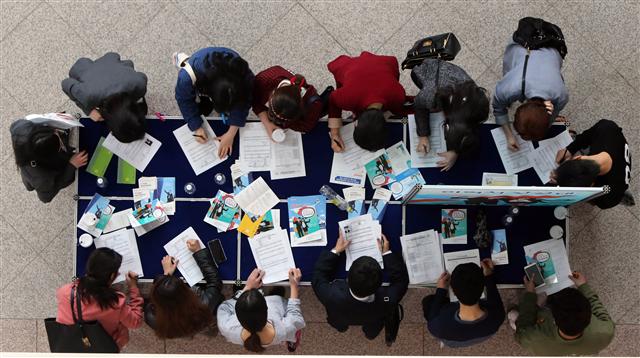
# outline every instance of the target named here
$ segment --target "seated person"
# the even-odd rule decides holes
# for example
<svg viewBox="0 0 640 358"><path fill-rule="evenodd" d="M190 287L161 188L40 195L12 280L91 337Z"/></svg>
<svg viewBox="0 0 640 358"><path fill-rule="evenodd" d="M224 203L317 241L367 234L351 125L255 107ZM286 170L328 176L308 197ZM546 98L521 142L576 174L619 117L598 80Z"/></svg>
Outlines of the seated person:
<svg viewBox="0 0 640 358"><path fill-rule="evenodd" d="M580 355L595 355L609 345L614 335L614 323L595 292L591 288L587 283L586 278L580 272L574 272L570 278L578 288L566 288L548 297L547 302L548 309L540 309L536 303L537 299L534 283L524 278L526 291L519 305L515 337L517 342L536 356L555 355L559 356Z"/></svg>
<svg viewBox="0 0 640 358"><path fill-rule="evenodd" d="M509 124L508 109L515 101L523 102L517 109L515 114L514 127L523 139L537 141L544 138L548 129L560 112L567 104L569 97L561 72L563 60L559 52L554 48L543 48L531 50L526 67L526 73L523 93L523 74L525 66L525 60L528 50L511 39L505 50L503 62L503 78L497 83L493 99L493 111L496 123L502 126L506 136L509 149L516 151L519 150L516 139Z"/></svg>
<svg viewBox="0 0 640 358"><path fill-rule="evenodd" d="M589 129L578 135L572 143L557 153L556 160L561 165L551 174L551 180L560 186L577 187L601 186L608 185L610 192L588 201L602 209L614 207L622 201L626 205L633 205L635 201L628 190L631 177L631 153L629 147L620 127L613 121L602 119ZM588 155L575 155L580 150L588 152ZM623 200L626 196L627 200Z"/></svg>
<svg viewBox="0 0 640 358"><path fill-rule="evenodd" d="M413 68L411 74L412 80L420 90L414 101L414 105L417 133L419 138L418 151L427 154L430 150L429 137L431 133L430 121L440 120L444 115L445 127L445 136L448 151L436 154L444 158L436 164L444 171L449 170L455 163L459 155L471 154L479 145L478 126L488 118L489 110L489 100L484 89L478 86L463 69L452 63L436 59L426 59L420 65Z"/></svg>
<svg viewBox="0 0 640 358"><path fill-rule="evenodd" d="M187 241L187 246L203 274L205 283L199 283L191 288L179 278L173 275L179 261L167 255L162 259L163 275L155 277L151 291L150 302L145 305L145 321L155 332L158 337L162 339L185 337L192 337L197 333L207 328L211 334L215 325L214 317L218 307L225 298L221 292L222 282L219 277L217 268L207 248L201 248L199 241L192 239Z"/></svg>
<svg viewBox="0 0 640 358"><path fill-rule="evenodd" d="M284 289L281 294L265 295L260 290L265 272L256 268L250 275L243 290L236 292L232 298L223 302L218 308L217 319L218 329L227 341L235 344L242 345L249 351L256 353L264 351L266 347L275 346L286 342L289 352L295 351L300 341L300 330L305 327L305 322L301 311L298 286L301 279L301 271L297 268L290 269L289 274L290 296L288 300L284 298Z"/></svg>
<svg viewBox="0 0 640 358"><path fill-rule="evenodd" d="M328 64L329 71L333 74L336 81L336 88L329 97L329 124L332 149L336 152L344 151L344 144L339 130L342 125L341 111L345 110L353 112L357 121L353 136L355 143L359 146L369 151L375 151L384 148L386 140L385 121L385 111L389 111L395 114L404 114L405 91L399 81L399 66L396 58L392 56L380 56L365 51L356 57L342 55Z"/></svg>
<svg viewBox="0 0 640 358"><path fill-rule="evenodd" d="M69 131L58 129L45 123L37 123L24 119L20 119L11 124L10 130L15 158L23 183L28 191L36 191L38 197L42 202L47 203L54 199L59 191L74 182L76 169L87 164L88 156L86 152L74 153L74 149L69 144Z"/></svg>
<svg viewBox="0 0 640 358"><path fill-rule="evenodd" d="M383 234L383 242L378 244L383 255L383 265L389 274L390 286L382 286L382 269L376 260L367 256L360 257L353 262L348 273L347 280L335 278L336 271L340 265L340 254L346 249L350 242L344 239L341 232L333 250L322 252L315 265L315 270L312 282L312 286L316 295L327 311L327 322L339 332L346 332L349 326L361 326L366 338L374 340L385 326L385 300L394 303L399 303L407 291L409 281L407 270L401 256L397 253L391 252L389 242Z"/></svg>
<svg viewBox="0 0 640 358"><path fill-rule="evenodd" d="M322 116L326 114L325 109L331 89L329 86L320 97L313 85L308 84L302 75L292 73L280 66L274 66L260 72L256 75L253 90L253 111L260 119L270 137L275 129L282 129L289 128L296 131L306 133L311 131Z"/></svg>
<svg viewBox="0 0 640 358"><path fill-rule="evenodd" d="M430 333L441 340L446 346L454 348L470 346L487 340L497 332L505 319L504 307L493 276L493 262L489 259L483 259L481 263L482 269L474 263L469 263L458 265L450 276L445 271L438 280L436 293L425 297L422 302L424 316ZM450 281L451 289L460 302L451 302L447 296ZM481 300L481 296L486 286L487 292L487 300Z"/></svg>
<svg viewBox="0 0 640 358"><path fill-rule="evenodd" d="M128 289L128 295L113 288L112 284L118 276L122 260L122 256L110 248L97 248L90 255L87 262L84 276L59 288L56 292L58 306L56 318L56 322L67 325L75 324L71 306L71 294L73 289L80 301L75 300L74 312L79 301L83 320L88 321L97 321L113 339L120 350L129 342L129 329L139 328L142 324L143 302L137 283L137 274L130 271L126 274L126 282Z"/></svg>
<svg viewBox="0 0 640 358"><path fill-rule="evenodd" d="M127 143L143 138L146 130L146 116L148 108L144 97L147 90L147 77L144 73L135 71L133 62L129 60L122 61L119 54L110 52L94 61L87 58L79 58L69 71L69 78L62 81L62 90L94 121L104 121L117 140Z"/></svg>
<svg viewBox="0 0 640 358"><path fill-rule="evenodd" d="M251 93L253 85L254 76L245 60L233 50L222 47L207 47L197 51L190 56L183 53L174 53L171 60L179 70L177 82L175 89L175 97L182 115L187 122L189 129L193 131L197 141L204 144L208 139L206 131L202 127L203 120L201 116L207 116L214 110L221 115L224 123L229 125L227 132L216 139L220 141L218 156L223 157L231 154L234 139L240 127L244 126L251 104Z"/></svg>

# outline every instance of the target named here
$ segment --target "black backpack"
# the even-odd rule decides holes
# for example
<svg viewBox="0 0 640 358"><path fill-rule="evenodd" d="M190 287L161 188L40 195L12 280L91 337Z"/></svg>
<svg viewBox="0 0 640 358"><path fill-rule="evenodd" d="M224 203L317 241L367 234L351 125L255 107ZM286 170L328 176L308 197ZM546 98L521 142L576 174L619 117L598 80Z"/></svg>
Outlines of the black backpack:
<svg viewBox="0 0 640 358"><path fill-rule="evenodd" d="M518 27L513 36L513 40L517 43L530 50L533 50L546 47L555 48L564 60L567 53L567 48L562 30L557 25L544 21L543 19L530 17L526 17L519 20Z"/></svg>

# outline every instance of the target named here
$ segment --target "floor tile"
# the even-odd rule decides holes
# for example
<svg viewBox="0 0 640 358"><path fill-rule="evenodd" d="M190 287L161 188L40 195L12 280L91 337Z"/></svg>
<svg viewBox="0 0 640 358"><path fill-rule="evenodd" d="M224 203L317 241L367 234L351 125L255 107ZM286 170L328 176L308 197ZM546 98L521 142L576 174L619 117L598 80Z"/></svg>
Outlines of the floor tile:
<svg viewBox="0 0 640 358"><path fill-rule="evenodd" d="M616 68L618 72L626 80L628 84L636 90L636 92L640 92L640 62L638 59L640 56L640 50L638 50L625 59L618 61L614 61L613 64Z"/></svg>
<svg viewBox="0 0 640 358"><path fill-rule="evenodd" d="M640 298L634 303L629 306L627 311L623 314L621 316L615 323L619 325L622 324L629 324L640 325Z"/></svg>
<svg viewBox="0 0 640 358"><path fill-rule="evenodd" d="M0 11L2 14L2 21L0 24L0 42L4 40L11 31L42 3L41 1L28 1L4 1L0 2Z"/></svg>
<svg viewBox="0 0 640 358"><path fill-rule="evenodd" d="M570 206L568 209L569 235L571 243L579 241L584 230L595 216L597 216L602 210L596 206L583 201L582 203Z"/></svg>
<svg viewBox="0 0 640 358"><path fill-rule="evenodd" d="M425 324L426 322L424 318L422 307L422 299L426 296L435 292L435 289L429 288L409 288L407 292L401 302L404 310L404 318L402 323L419 324Z"/></svg>
<svg viewBox="0 0 640 358"><path fill-rule="evenodd" d="M503 324L495 335L489 339L481 343L469 347L459 348L440 347L440 341L429 334L425 326L424 355L439 356L505 356L521 356L529 354L523 348L518 345L514 338L514 331L505 320Z"/></svg>
<svg viewBox="0 0 640 358"><path fill-rule="evenodd" d="M326 322L327 316L326 311L324 307L315 294L311 286L301 286L300 289L300 294L301 306L304 319L306 323L315 322Z"/></svg>
<svg viewBox="0 0 640 358"><path fill-rule="evenodd" d="M76 235L76 227L72 221L68 226L61 231L59 235L52 240L40 253L40 257L51 267L56 267L55 273L63 280L69 280L73 277L74 271L73 252L75 249L77 244Z"/></svg>
<svg viewBox="0 0 640 358"><path fill-rule="evenodd" d="M45 326L44 320L36 320L37 327L36 352L46 353L50 353L49 343Z"/></svg>
<svg viewBox="0 0 640 358"><path fill-rule="evenodd" d="M166 353L173 354L240 354L247 353L242 346L232 344L226 341L219 333L213 337L200 333L191 338L182 338L166 340ZM280 354L285 353L281 350L279 350ZM280 347L272 347L277 350ZM267 350L270 351L274 349L270 348Z"/></svg>
<svg viewBox="0 0 640 358"><path fill-rule="evenodd" d="M0 163L2 163L11 157L11 164L15 169L12 142L10 131L10 126L15 120L25 117L24 108L12 97L9 94L4 88L0 88Z"/></svg>
<svg viewBox="0 0 640 358"><path fill-rule="evenodd" d="M152 329L144 323L143 326L137 329L131 330L129 332L130 339L128 344L123 349L121 353L129 354L138 353L152 354L153 353L165 353L165 341L157 337Z"/></svg>
<svg viewBox="0 0 640 358"><path fill-rule="evenodd" d="M36 352L36 320L29 320L0 319L0 352Z"/></svg>
<svg viewBox="0 0 640 358"><path fill-rule="evenodd" d="M8 284L15 279L18 274L37 256L36 252L29 243L26 243L19 233L14 230L8 222L0 215L0 289L4 288Z"/></svg>
<svg viewBox="0 0 640 358"><path fill-rule="evenodd" d="M640 325L616 325L614 338L610 345L604 350L600 352L600 356L636 357L640 356L640 340L637 339L640 337Z"/></svg>

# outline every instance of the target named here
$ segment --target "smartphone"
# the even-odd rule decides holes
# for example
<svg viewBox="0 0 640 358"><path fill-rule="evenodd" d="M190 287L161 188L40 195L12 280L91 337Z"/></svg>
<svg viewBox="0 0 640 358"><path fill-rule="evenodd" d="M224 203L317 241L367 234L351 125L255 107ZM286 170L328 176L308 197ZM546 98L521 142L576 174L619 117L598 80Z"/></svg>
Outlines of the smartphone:
<svg viewBox="0 0 640 358"><path fill-rule="evenodd" d="M541 270L540 272L540 268L537 263L533 263L524 267L524 270L526 275L529 280L533 282L536 288L540 287L545 285L545 282Z"/></svg>
<svg viewBox="0 0 640 358"><path fill-rule="evenodd" d="M214 261L217 266L219 266L227 260L227 258L221 243L219 239L213 239L215 240L208 241L207 245Z"/></svg>

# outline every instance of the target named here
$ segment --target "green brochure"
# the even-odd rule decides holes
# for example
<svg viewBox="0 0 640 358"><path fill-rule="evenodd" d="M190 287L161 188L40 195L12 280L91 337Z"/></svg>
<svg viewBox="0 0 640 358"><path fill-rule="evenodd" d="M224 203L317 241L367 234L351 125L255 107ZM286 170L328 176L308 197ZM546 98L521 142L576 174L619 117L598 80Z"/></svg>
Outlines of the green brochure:
<svg viewBox="0 0 640 358"><path fill-rule="evenodd" d="M136 168L131 165L127 162L120 158L118 158L117 177L117 183L122 184L136 184Z"/></svg>
<svg viewBox="0 0 640 358"><path fill-rule="evenodd" d="M101 137L95 150L90 160L86 170L90 173L98 177L103 177L110 162L113 155L113 153L101 145L105 139L104 137Z"/></svg>

